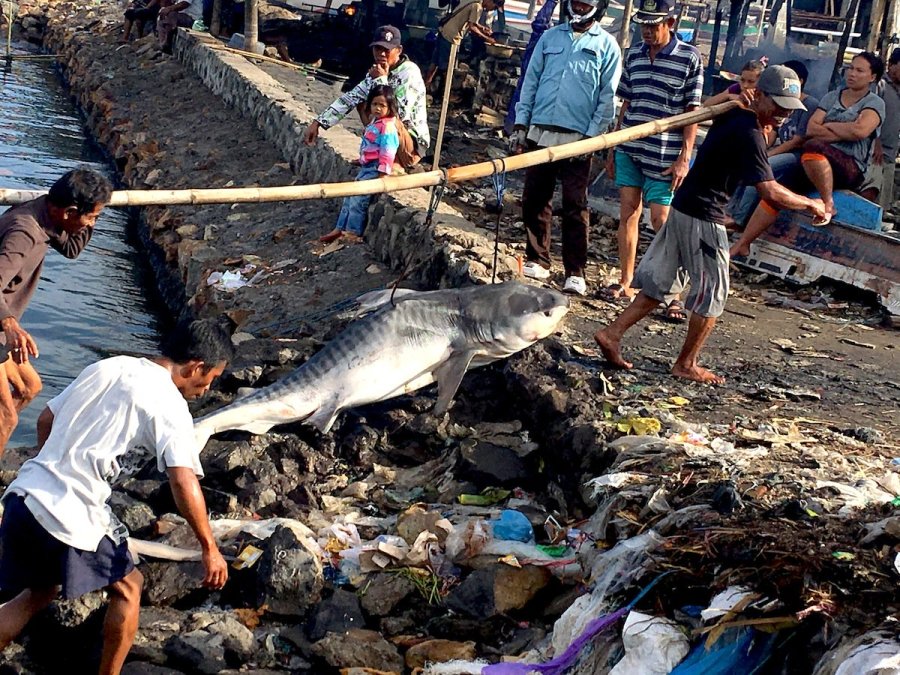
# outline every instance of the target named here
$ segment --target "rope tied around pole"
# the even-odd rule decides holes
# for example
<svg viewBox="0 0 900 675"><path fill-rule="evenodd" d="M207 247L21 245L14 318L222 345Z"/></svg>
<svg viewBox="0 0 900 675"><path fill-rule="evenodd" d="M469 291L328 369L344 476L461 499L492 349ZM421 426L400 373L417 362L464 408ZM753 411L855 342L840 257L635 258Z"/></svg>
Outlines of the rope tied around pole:
<svg viewBox="0 0 900 675"><path fill-rule="evenodd" d="M500 228L503 210L503 203L506 180L506 165L505 160L501 158L492 162L494 171L491 176L497 202L496 211L495 232L495 236L492 267L492 284L496 283L497 267L499 251ZM498 172L498 161L500 166Z"/></svg>

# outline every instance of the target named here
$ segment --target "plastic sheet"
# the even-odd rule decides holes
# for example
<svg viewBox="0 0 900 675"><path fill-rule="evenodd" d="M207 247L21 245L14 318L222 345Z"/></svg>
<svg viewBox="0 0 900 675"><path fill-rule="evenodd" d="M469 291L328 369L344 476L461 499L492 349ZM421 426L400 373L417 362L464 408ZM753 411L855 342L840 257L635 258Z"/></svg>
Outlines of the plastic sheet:
<svg viewBox="0 0 900 675"><path fill-rule="evenodd" d="M764 665L771 655L777 635L764 635L750 628L740 628L726 631L708 651L705 645L705 641L695 646L683 662L671 671L671 675L753 675Z"/></svg>
<svg viewBox="0 0 900 675"><path fill-rule="evenodd" d="M856 637L844 640L836 647L824 655L815 668L814 675L900 675L900 638L894 629L873 630Z"/></svg>
<svg viewBox="0 0 900 675"><path fill-rule="evenodd" d="M534 532L531 523L525 515L518 511L508 509L504 509L501 513L498 519L491 521L495 540L513 541L517 541L525 543L534 543Z"/></svg>
<svg viewBox="0 0 900 675"><path fill-rule="evenodd" d="M609 673L609 675L667 675L688 654L690 647L687 637L677 624L667 619L632 611L626 619L622 636L626 654Z"/></svg>

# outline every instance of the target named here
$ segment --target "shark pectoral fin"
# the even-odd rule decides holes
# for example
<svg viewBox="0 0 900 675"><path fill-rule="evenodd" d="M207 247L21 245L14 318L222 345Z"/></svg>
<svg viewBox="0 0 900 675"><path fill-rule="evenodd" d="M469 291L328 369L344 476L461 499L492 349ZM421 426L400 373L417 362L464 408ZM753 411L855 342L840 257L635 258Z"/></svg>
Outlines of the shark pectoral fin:
<svg viewBox="0 0 900 675"><path fill-rule="evenodd" d="M474 351L465 351L454 355L434 370L434 378L438 385L438 400L434 410L434 415L443 415L448 409L471 362L475 355Z"/></svg>
<svg viewBox="0 0 900 675"><path fill-rule="evenodd" d="M305 420L306 423L313 426L322 433L328 433L342 410L343 409L337 406L337 401L333 401L330 405L325 405L316 410L312 415Z"/></svg>

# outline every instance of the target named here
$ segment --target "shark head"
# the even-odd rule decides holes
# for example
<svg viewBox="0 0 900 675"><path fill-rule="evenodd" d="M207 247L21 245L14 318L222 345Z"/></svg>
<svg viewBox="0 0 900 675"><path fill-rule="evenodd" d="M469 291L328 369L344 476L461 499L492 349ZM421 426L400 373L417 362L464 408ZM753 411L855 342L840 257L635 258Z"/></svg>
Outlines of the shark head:
<svg viewBox="0 0 900 675"><path fill-rule="evenodd" d="M569 309L568 297L555 290L514 282L507 282L486 288L482 287L481 292L464 310L465 315L474 325L475 329L482 337L482 343L488 342L491 356L503 357L519 351L548 336L554 332Z"/></svg>

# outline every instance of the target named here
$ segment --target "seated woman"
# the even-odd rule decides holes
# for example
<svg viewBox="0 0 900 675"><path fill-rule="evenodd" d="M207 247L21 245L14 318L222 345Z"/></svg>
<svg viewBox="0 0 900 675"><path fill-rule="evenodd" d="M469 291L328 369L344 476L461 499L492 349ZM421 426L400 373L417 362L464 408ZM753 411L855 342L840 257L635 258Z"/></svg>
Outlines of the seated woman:
<svg viewBox="0 0 900 675"><path fill-rule="evenodd" d="M883 61L873 53L863 52L853 58L845 76L845 87L830 92L824 96L807 126L807 139L803 145L798 176L818 191L826 208L826 218L813 224L824 225L836 214L833 197L834 189L857 190L863 181L873 142L878 135L885 113L884 101L870 90L870 86L882 77L884 69ZM753 213L746 229L730 251L732 257L749 254L749 245L775 221L779 211L763 200Z"/></svg>

